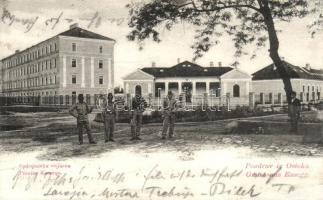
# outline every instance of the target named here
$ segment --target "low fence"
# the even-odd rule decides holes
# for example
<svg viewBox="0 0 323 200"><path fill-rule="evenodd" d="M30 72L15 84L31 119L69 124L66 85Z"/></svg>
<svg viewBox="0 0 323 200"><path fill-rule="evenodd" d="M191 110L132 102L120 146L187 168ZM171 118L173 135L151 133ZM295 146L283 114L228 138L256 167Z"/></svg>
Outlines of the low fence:
<svg viewBox="0 0 323 200"><path fill-rule="evenodd" d="M266 109L274 111L282 110L286 109L287 105L286 102L279 102L271 104L259 104L256 100L255 96L251 94L248 96L241 96L236 98L232 97L228 94L224 96L217 97L214 95L208 95L200 95L192 96L188 98L184 95L176 96L178 107L182 108L186 110L193 110L197 108L213 110L228 110L235 109L238 107L248 107L249 109L253 109L257 108ZM18 96L16 97L0 96L0 106L23 105L39 106L60 107L69 107L77 102L77 95L55 95L53 96ZM115 95L115 100L118 104L118 109L131 109L132 96L128 95L120 94ZM148 109L155 110L161 110L163 102L165 97L154 97L150 96L144 96L145 101L146 99ZM85 101L91 106L98 107L102 98L99 94L93 95L85 94ZM312 107L318 105L310 104L302 104L303 110L308 110Z"/></svg>

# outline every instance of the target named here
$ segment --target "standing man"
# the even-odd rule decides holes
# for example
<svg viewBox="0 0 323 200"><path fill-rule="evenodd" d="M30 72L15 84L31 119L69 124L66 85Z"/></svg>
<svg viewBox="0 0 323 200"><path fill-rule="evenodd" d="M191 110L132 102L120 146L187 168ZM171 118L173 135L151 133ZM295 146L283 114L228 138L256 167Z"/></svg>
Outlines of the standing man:
<svg viewBox="0 0 323 200"><path fill-rule="evenodd" d="M168 94L163 103L163 118L164 116L163 124L162 139L166 139L167 130L168 132L169 130L168 134L169 138L172 138L173 136L174 127L175 123L175 117L176 101L173 96L173 95L172 91L168 91Z"/></svg>
<svg viewBox="0 0 323 200"><path fill-rule="evenodd" d="M296 98L296 92L292 91L291 96L291 104L289 106L289 114L291 125L290 133L291 132L295 132L295 134L298 130L298 121L300 117L301 104L299 99Z"/></svg>
<svg viewBox="0 0 323 200"><path fill-rule="evenodd" d="M84 127L88 136L89 142L91 144L96 144L96 143L93 139L93 137L90 131L88 116L88 114L92 112L93 108L94 107L89 108L89 106L84 102L84 98L83 94L79 94L78 96L78 100L79 102L75 104L70 108L69 113L76 118L77 118L77 124L79 139L79 144L82 145L83 143L83 129Z"/></svg>
<svg viewBox="0 0 323 200"><path fill-rule="evenodd" d="M114 134L115 125L116 117L116 105L114 101L113 100L113 95L112 93L108 93L107 101L105 98L103 105L104 109L104 110L102 114L103 115L105 131L105 141L106 143L109 141L114 142L113 136Z"/></svg>
<svg viewBox="0 0 323 200"><path fill-rule="evenodd" d="M132 109L133 109L132 113L131 126L131 130L132 136L131 140L141 140L140 135L141 128L142 124L142 119L143 113L145 110L145 108L147 105L146 101L144 99L139 92L136 92L136 94L133 100L132 101Z"/></svg>

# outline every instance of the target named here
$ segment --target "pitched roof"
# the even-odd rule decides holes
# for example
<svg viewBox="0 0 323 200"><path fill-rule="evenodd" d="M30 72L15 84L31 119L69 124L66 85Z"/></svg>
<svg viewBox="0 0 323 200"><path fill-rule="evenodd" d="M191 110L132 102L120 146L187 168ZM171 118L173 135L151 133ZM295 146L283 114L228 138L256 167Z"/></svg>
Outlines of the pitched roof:
<svg viewBox="0 0 323 200"><path fill-rule="evenodd" d="M321 70L310 69L308 70L305 68L293 65L285 61L283 61L285 68L286 69L289 76L289 78L298 79L308 79L323 80L323 71ZM283 76L282 78L276 69L276 66L273 64L271 64L252 74L253 76L252 80L269 80L285 78Z"/></svg>
<svg viewBox="0 0 323 200"><path fill-rule="evenodd" d="M115 41L115 40L99 34L83 29L79 27L75 27L73 28L68 30L59 34L59 35L66 36L75 37L86 38L97 39L104 40Z"/></svg>
<svg viewBox="0 0 323 200"><path fill-rule="evenodd" d="M228 67L203 67L194 63L187 61L183 61L185 62L180 63L169 68L165 67L150 67L142 68L142 72L143 71L154 76L155 77L191 77L212 76L220 76L232 70L234 68Z"/></svg>
<svg viewBox="0 0 323 200"><path fill-rule="evenodd" d="M38 45L51 39L61 35L63 36L76 37L85 38L98 39L102 40L115 41L115 40L104 36L87 30L77 27L75 27L73 28L58 34L52 37L42 41L23 50L18 53L16 52L12 54L1 59L0 60L1 61L9 58L17 54L21 54L26 51Z"/></svg>

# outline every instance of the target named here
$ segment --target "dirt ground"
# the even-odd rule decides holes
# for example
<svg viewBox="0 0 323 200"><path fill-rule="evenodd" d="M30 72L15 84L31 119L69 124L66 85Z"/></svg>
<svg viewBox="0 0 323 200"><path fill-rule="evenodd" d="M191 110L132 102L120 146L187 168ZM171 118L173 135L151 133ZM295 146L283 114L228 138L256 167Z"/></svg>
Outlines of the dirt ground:
<svg viewBox="0 0 323 200"><path fill-rule="evenodd" d="M1 131L0 138L0 173L2 189L0 189L1 199L29 199L33 200L42 199L203 199L309 199L315 200L322 196L323 176L322 168L323 164L323 147L317 144L302 144L302 135L291 135L282 130L282 134L268 135L251 133L242 135L236 134L226 134L226 125L233 120L210 122L177 124L175 130L175 138L161 141L160 136L162 128L161 124L147 124L142 127L142 141L130 141L130 124L117 124L115 135L116 142L104 143L103 130L103 124L91 122L92 129L95 139L98 143L94 145L88 144L87 138L84 134L84 144L79 146L75 119L65 113L17 113L9 115L2 115L0 119L0 125L8 131ZM48 183L51 187L42 185L45 179L32 179L32 185L30 179L23 181L17 178L17 173L29 168L23 166L38 163L58 163L62 165L69 164L73 169L60 169L58 173L73 174L83 168L87 169L87 175L103 169L119 170L126 176L121 183L108 179L110 193L106 191L102 184L95 189L91 189L97 182L85 183L70 188L78 188L78 192L86 189L86 196L78 195L70 189L68 194L58 190L56 183ZM289 192L281 192L287 188L276 190L277 184L283 184L276 179L269 187L268 178L259 179L249 178L250 173L260 173L250 166L256 166L270 164L278 166L279 163L285 166L284 173L289 173L287 169L292 168L296 177L281 179L286 186L292 183L294 188ZM233 172L225 177L233 176L226 181L227 189L223 186L221 181L210 180L206 183L202 177L207 176L205 170L214 169L230 170L232 168ZM243 178L238 174L234 183L238 184L250 183L250 188L246 188L244 195L240 194L239 185L232 186L232 192L227 191L232 184L231 178L235 176L235 171L241 168L244 174ZM175 181L170 177L175 173L185 173L186 181ZM261 118L261 120L286 119L284 115L274 117L270 116ZM313 197L309 198L304 194L311 192ZM157 186L165 192L157 192ZM197 173L188 180L191 175L186 173ZM256 184L258 189L252 187L252 183ZM257 189L260 194L254 197ZM101 185L103 191L97 192ZM71 185L66 185L62 188L69 188ZM271 168L270 172L274 173L275 169ZM248 172L248 165L252 169ZM146 179L151 176L151 181ZM153 171L154 175L148 174Z"/></svg>

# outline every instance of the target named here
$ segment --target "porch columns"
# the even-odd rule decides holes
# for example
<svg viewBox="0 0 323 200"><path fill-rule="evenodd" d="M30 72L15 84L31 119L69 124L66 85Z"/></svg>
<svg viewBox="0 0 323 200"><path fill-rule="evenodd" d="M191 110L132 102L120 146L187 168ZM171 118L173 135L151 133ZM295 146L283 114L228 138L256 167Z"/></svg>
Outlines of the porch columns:
<svg viewBox="0 0 323 200"><path fill-rule="evenodd" d="M179 96L182 92L182 82L180 81L178 81L178 90Z"/></svg>
<svg viewBox="0 0 323 200"><path fill-rule="evenodd" d="M167 82L169 81L165 82L165 96L168 95L169 86L169 82Z"/></svg>
<svg viewBox="0 0 323 200"><path fill-rule="evenodd" d="M206 92L209 96L210 90L210 82L206 82Z"/></svg>
<svg viewBox="0 0 323 200"><path fill-rule="evenodd" d="M196 94L196 83L194 80L192 83L192 95L195 96Z"/></svg>

